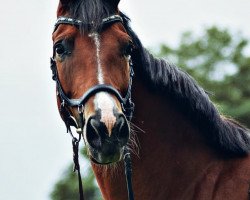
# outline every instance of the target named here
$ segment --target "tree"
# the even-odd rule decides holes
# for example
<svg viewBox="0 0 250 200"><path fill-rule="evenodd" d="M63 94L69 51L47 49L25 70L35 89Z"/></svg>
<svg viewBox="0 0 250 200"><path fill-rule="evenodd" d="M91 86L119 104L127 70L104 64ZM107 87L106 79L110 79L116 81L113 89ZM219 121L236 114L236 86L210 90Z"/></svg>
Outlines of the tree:
<svg viewBox="0 0 250 200"><path fill-rule="evenodd" d="M50 196L52 200L74 200L79 198L78 187L78 183L77 174L72 171L73 167L73 164L70 164L70 165L66 170L62 178L56 183L52 192ZM91 168L88 160L86 155L86 148L84 148L81 152L85 159L86 163L84 167L84 172L85 170L87 175L82 177L83 186L84 188L84 195L85 199L90 200L88 199L95 200L102 200L101 195L99 189L95 180L95 177Z"/></svg>

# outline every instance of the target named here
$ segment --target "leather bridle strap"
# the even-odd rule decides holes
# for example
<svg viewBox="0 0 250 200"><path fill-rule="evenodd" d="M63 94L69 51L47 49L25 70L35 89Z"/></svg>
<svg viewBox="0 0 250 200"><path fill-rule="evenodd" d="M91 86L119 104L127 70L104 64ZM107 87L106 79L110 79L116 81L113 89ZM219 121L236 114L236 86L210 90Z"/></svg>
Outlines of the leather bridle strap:
<svg viewBox="0 0 250 200"><path fill-rule="evenodd" d="M130 200L134 200L134 197L132 185L132 165L131 158L129 150L125 146L124 152L124 156L123 160L124 158L125 171L126 179L128 194L128 199Z"/></svg>
<svg viewBox="0 0 250 200"><path fill-rule="evenodd" d="M75 172L77 169L78 176L79 190L79 194L80 200L84 200L83 189L83 185L82 183L80 170L79 159L78 153L79 151L79 145L80 139L81 138L77 139L74 137L72 137L72 140L73 154L74 167L73 171ZM82 135L78 136L81 137L81 136Z"/></svg>
<svg viewBox="0 0 250 200"><path fill-rule="evenodd" d="M55 24L53 32L55 32L60 24L64 24L73 25L78 27L84 25L94 26L92 25L94 24L87 24L83 22L80 20L75 19L67 17L61 16L59 16ZM102 26L116 22L120 22L123 23L123 20L121 16L117 15L113 15L103 19L102 22Z"/></svg>
<svg viewBox="0 0 250 200"><path fill-rule="evenodd" d="M57 83L58 85L58 91L61 97L61 98L67 106L72 107L78 107L79 105L83 105L87 102L89 98L99 92L107 92L112 94L116 96L120 102L124 102L125 101L121 96L119 92L114 88L111 86L106 84L102 84L96 85L92 87L83 94L83 96L78 99L69 99L65 94L62 89L61 84Z"/></svg>

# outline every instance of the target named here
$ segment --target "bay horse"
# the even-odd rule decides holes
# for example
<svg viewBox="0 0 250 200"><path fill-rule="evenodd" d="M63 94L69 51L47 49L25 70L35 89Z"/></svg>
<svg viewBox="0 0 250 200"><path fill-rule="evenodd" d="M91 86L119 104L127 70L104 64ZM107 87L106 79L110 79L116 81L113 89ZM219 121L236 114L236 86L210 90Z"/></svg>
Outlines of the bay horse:
<svg viewBox="0 0 250 200"><path fill-rule="evenodd" d="M53 35L54 53L52 60L53 77L57 83L57 99L59 111L68 129L72 126L76 126L76 131L83 136L97 181L105 200L123 200L128 199L125 178L121 161L126 147L132 151L133 186L135 200L205 200L216 199L245 200L249 199L250 167L250 159L249 155L250 145L249 130L233 120L222 116L215 107L204 90L187 74L172 64L151 55L149 51L145 49L129 24L129 18L118 9L119 0L60 0L57 12L58 18ZM135 111L131 119L134 103ZM133 68L136 75L133 79Z"/></svg>

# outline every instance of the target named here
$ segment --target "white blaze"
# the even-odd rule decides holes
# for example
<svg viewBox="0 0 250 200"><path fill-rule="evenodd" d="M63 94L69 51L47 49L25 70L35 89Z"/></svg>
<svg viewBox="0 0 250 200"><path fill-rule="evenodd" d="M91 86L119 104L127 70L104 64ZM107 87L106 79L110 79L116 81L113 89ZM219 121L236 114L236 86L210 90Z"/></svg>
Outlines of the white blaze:
<svg viewBox="0 0 250 200"><path fill-rule="evenodd" d="M95 95L94 103L95 105L95 109L101 111L101 119L100 121L104 123L108 129L109 135L111 135L112 129L116 121L116 116L115 118L113 110L115 106L115 102L114 100L108 93L104 92L100 92ZM104 80L103 75L101 62L100 55L100 38L98 33L94 33L89 36L92 37L95 43L96 49L97 70L97 75L98 83L100 84L104 84Z"/></svg>
<svg viewBox="0 0 250 200"><path fill-rule="evenodd" d="M90 36L93 37L96 47L96 54L97 64L97 68L98 80L99 84L104 84L103 75L101 66L100 53L100 40L99 35L98 33L94 33Z"/></svg>
<svg viewBox="0 0 250 200"><path fill-rule="evenodd" d="M100 121L104 123L106 126L109 133L109 135L111 135L112 129L116 121L116 117L114 115L113 108L114 110L115 103L111 96L108 93L104 92L101 92L97 93L94 101L95 103L96 109L100 110L101 112L101 117Z"/></svg>

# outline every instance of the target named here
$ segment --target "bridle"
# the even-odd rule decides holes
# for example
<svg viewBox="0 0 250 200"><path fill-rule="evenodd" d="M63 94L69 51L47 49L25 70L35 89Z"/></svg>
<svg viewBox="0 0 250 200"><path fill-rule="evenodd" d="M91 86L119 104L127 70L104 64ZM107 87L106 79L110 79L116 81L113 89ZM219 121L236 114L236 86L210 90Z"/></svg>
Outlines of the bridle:
<svg viewBox="0 0 250 200"><path fill-rule="evenodd" d="M64 110L65 107L78 107L79 114L82 114L83 109L85 104L90 97L97 93L101 91L110 93L116 96L120 102L122 106L123 111L129 121L131 120L134 109L134 104L131 99L132 77L133 79L134 73L133 69L133 65L130 55L129 57L130 73L130 77L126 96L123 98L116 88L110 85L104 84L95 85L89 89L78 99L72 99L68 98L64 92L59 79L57 69L56 62L53 55L51 59L51 63L52 77L55 82L56 80L57 90L57 94L61 102L61 113L65 122L67 129L71 125L76 126L76 124L71 123L73 117L68 110ZM55 26L54 31L55 32L60 24L66 24L73 25L78 27L85 23L81 21L67 17L59 17L56 22ZM116 22L122 22L123 24L123 19L118 15L113 15L103 19L102 22L102 26ZM77 126L79 133L83 131L83 126ZM84 118L83 120L81 125L84 125Z"/></svg>
<svg viewBox="0 0 250 200"><path fill-rule="evenodd" d="M55 51L54 49L53 56L50 60L50 65L52 72L52 78L56 83L57 95L60 101L60 113L68 131L72 137L73 153L74 167L74 171L78 170L79 192L80 196L80 200L84 199L81 179L80 168L78 158L78 149L85 123L84 114L84 106L88 99L94 95L99 92L107 92L116 96L120 103L123 111L128 120L131 121L134 109L134 104L131 99L132 80L134 75L133 65L132 61L131 56L128 56L129 60L130 72L129 84L128 85L127 92L124 99L117 89L110 85L104 84L99 84L94 86L89 89L78 99L71 99L66 95L60 82L57 69L57 65L55 59ZM125 147L124 154L124 159L126 179L127 180L128 198L130 200L134 200L133 194L131 177L132 171L130 154L127 147ZM82 25L92 25L90 24L86 24L80 20L74 19L67 17L59 17L55 23L54 32L55 32L60 24L66 24L78 27ZM123 23L122 17L118 15L113 15L103 19L102 22L102 27L117 22ZM79 122L78 123L71 113L69 109L71 107L78 107ZM78 139L73 135L71 130L71 126L75 127L77 132L79 135Z"/></svg>

